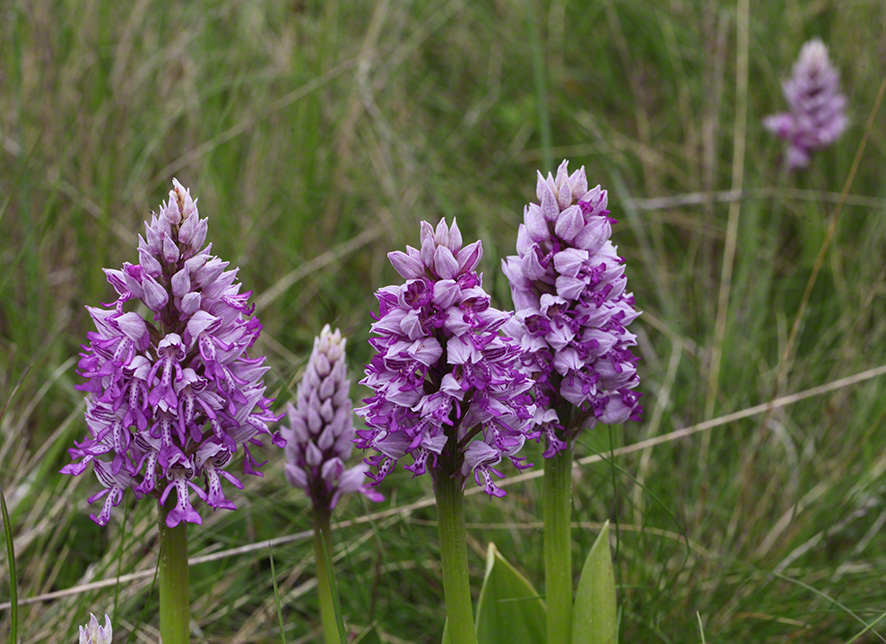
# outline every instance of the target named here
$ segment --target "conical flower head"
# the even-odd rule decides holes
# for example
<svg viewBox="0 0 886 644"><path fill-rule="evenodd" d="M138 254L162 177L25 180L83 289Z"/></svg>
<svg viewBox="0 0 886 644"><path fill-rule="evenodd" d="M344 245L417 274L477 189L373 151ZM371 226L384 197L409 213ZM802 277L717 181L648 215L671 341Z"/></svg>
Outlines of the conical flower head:
<svg viewBox="0 0 886 644"><path fill-rule="evenodd" d="M314 342L313 350L297 392L296 405L288 404L288 427L283 427L281 432L286 441L286 455L285 476L292 485L304 489L317 508L334 509L343 494L360 493L375 501L380 501L384 498L367 484L366 473L368 466L364 463L346 470L345 464L352 452L355 434L345 351L346 340L337 329L333 333L327 324Z"/></svg>
<svg viewBox="0 0 886 644"><path fill-rule="evenodd" d="M816 39L805 43L793 68L793 76L782 84L790 111L766 117L763 125L774 134L790 143L785 160L790 168L807 167L812 152L823 148L836 141L849 124L845 113L846 97L840 93L839 74L830 62L827 48L820 40Z"/></svg>
<svg viewBox="0 0 886 644"><path fill-rule="evenodd" d="M635 309L633 295L626 291L625 263L610 240L614 220L609 216L607 192L598 186L589 190L584 166L570 175L567 161L563 161L555 176L538 174L536 192L539 203L531 203L524 209L524 222L518 227L517 255L503 259L503 270L510 284L517 315L506 325L505 332L520 340L524 365L534 380L536 438L545 436L547 443L546 457L554 456L575 438L577 429L601 423L612 424L640 418L641 410L635 389L639 384L635 358L631 351L637 340L626 328L640 313ZM560 415L569 413L568 429Z"/></svg>
<svg viewBox="0 0 886 644"><path fill-rule="evenodd" d="M208 220L199 218L196 202L177 180L168 200L146 225L145 238L139 237L139 264L124 264L121 270L105 269L106 277L119 296L115 302L101 307L87 307L97 330L90 332L78 365L78 374L88 380L77 388L87 392L87 437L68 452L77 461L62 468L62 474L80 475L91 464L103 489L88 500L106 499L100 512L91 518L104 526L127 488L138 498L151 495L164 503L174 490L177 501L166 518L170 528L182 521L201 523L201 516L191 503L191 492L212 508L234 509L234 504L223 495L222 479L241 489L242 483L225 468L238 450L243 454L243 472L256 475L258 465L250 451L261 435L269 435L282 447L282 437L272 434L268 425L279 419L269 409L272 400L264 396L264 358L248 355L262 328L236 278L237 269L228 270L228 263L210 253L211 245L204 246Z"/></svg>
<svg viewBox="0 0 886 644"><path fill-rule="evenodd" d="M463 480L472 474L490 495L501 496L505 493L493 483L492 474L503 476L495 466L506 458L519 468L528 467L518 455L531 424L534 408L527 392L533 382L521 371L521 349L513 340L498 333L510 315L492 307L476 270L482 254L480 241L465 245L455 220L449 227L443 219L436 228L421 222L421 246L388 254L392 264L406 282L377 290L379 309L370 343L376 352L361 382L375 392L357 412L365 421L368 428L358 431L358 446L379 452L366 461L377 470L371 476L379 483L402 457L410 455L413 462L405 467L416 476L430 471L436 477L440 471L438 460L443 456Z"/></svg>
<svg viewBox="0 0 886 644"><path fill-rule="evenodd" d="M111 644L113 635L111 622L109 617L105 614L105 623L102 627L94 614L90 614L90 620L87 625L79 627L79 644Z"/></svg>

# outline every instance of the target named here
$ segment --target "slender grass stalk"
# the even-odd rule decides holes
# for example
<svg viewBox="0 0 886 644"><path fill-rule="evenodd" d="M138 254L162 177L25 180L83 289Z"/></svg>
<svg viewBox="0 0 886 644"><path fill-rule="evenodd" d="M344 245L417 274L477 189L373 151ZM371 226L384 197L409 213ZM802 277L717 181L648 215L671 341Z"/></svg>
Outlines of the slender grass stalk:
<svg viewBox="0 0 886 644"><path fill-rule="evenodd" d="M281 641L286 644L286 640L278 589L274 560L273 555L271 551L270 544L268 544L268 552L271 569L274 592L276 610L278 619L278 624L280 629Z"/></svg>
<svg viewBox="0 0 886 644"><path fill-rule="evenodd" d="M544 553L547 619L547 642L571 642L573 591L570 524L571 520L571 473L575 446L570 446L552 458L545 459L543 491L544 523Z"/></svg>
<svg viewBox="0 0 886 644"><path fill-rule="evenodd" d="M435 491L438 515L443 582L448 622L448 631L451 642L461 644L476 644L477 640L475 630L469 580L464 513L464 491L460 480L454 475L457 469L453 466L447 468L445 464L435 481ZM455 439L453 435L449 442L450 453L455 453Z"/></svg>
<svg viewBox="0 0 886 644"><path fill-rule="evenodd" d="M0 511L2 515L3 528L7 552L10 594L10 629L9 640L10 644L16 644L17 638L18 616L17 579L15 563L15 558L12 528L3 491L0 487ZM30 364L25 367L24 371L0 410L0 421L4 417L11 401L15 396L31 369ZM9 203L9 197L0 209L0 219Z"/></svg>
<svg viewBox="0 0 886 644"><path fill-rule="evenodd" d="M329 509L314 507L314 546L323 637L326 644L341 644L341 640L334 593L334 572L331 563L330 513Z"/></svg>
<svg viewBox="0 0 886 644"><path fill-rule="evenodd" d="M701 644L706 644L703 622L699 611L696 611L698 622L699 629L701 640Z"/></svg>
<svg viewBox="0 0 886 644"><path fill-rule="evenodd" d="M9 577L10 579L10 633L9 640L10 644L15 644L17 640L18 612L17 589L17 583L14 548L12 531L4 495L0 488L0 510L2 510L3 527L4 531L7 551Z"/></svg>
<svg viewBox="0 0 886 644"><path fill-rule="evenodd" d="M131 631L124 644L131 644L135 641L136 635L139 631L139 627L145 620L149 603L147 602L143 602L142 608L138 616L135 626ZM155 566L148 595L153 597L154 590L157 585L159 573L159 559Z"/></svg>
<svg viewBox="0 0 886 644"><path fill-rule="evenodd" d="M161 638L164 644L188 644L190 636L189 619L189 594L187 542L187 524L183 522L171 529L165 524L169 508L160 505L159 520L160 548L159 579L160 607L160 626Z"/></svg>
<svg viewBox="0 0 886 644"><path fill-rule="evenodd" d="M129 508L127 503L124 507L123 520L121 526L121 536L118 548L117 557L117 563L116 582L114 586L114 596L112 618L112 622L116 621L118 608L120 584L120 579L124 552L124 548L126 541L126 531Z"/></svg>

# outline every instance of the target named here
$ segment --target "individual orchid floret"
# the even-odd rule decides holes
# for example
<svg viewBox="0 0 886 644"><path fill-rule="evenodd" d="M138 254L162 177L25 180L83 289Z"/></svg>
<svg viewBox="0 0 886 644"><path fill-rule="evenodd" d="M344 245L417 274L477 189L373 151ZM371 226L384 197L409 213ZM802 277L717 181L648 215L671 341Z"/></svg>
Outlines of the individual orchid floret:
<svg viewBox="0 0 886 644"><path fill-rule="evenodd" d="M90 620L87 625L79 627L79 644L111 644L113 635L111 622L109 617L105 614L105 623L102 627L94 614L90 614Z"/></svg>
<svg viewBox="0 0 886 644"><path fill-rule="evenodd" d="M630 348L636 345L636 336L626 329L638 315L632 294L626 291L625 264L610 240L613 220L607 207L607 192L598 186L589 190L584 167L569 175L567 161L563 161L555 176L538 174L536 194L539 202L527 205L517 236L517 255L503 259L503 270L510 284L517 314L505 325L505 332L520 341L524 366L535 381L533 394L536 405L534 438L545 438L545 457L551 457L571 446L579 430L599 423L610 424L639 419L642 411L634 389L638 386L637 361Z"/></svg>
<svg viewBox="0 0 886 644"><path fill-rule="evenodd" d="M493 308L476 269L483 251L479 241L466 245L454 220L450 228L443 219L435 229L425 221L421 223L420 247L389 253L389 260L406 283L382 288L375 294L380 306L370 343L376 353L366 368L363 383L375 392L357 412L364 419L368 428L358 431L357 446L374 449L377 454L366 459L376 472L368 474L379 484L400 458L409 455L413 461L404 467L416 476L429 472L437 479L441 470L439 462L443 456L452 465L452 475L461 477L462 482L473 475L489 495L502 496L491 475L502 476L494 466L507 458L518 468L529 467L518 454L532 426L534 407L528 392L533 383L522 370L520 345L499 333L511 315Z"/></svg>
<svg viewBox="0 0 886 644"><path fill-rule="evenodd" d="M849 123L845 113L846 97L840 92L839 73L830 63L827 47L817 38L803 45L799 57L793 68L793 76L783 82L783 90L789 106L789 111L769 116L764 119L764 126L778 137L788 142L789 146L786 155L786 162L789 168L805 167L809 164L812 152L826 147L838 139Z"/></svg>
<svg viewBox="0 0 886 644"><path fill-rule="evenodd" d="M314 342L313 350L297 392L295 405L289 404L287 408L289 426L280 430L286 442L286 454L285 476L293 486L304 489L316 508L333 510L344 493L361 493L374 502L384 499L366 480L367 465L363 463L348 469L345 464L351 455L355 434L345 351L346 340L337 329L333 333L327 324Z"/></svg>
<svg viewBox="0 0 886 644"><path fill-rule="evenodd" d="M249 447L261 444L260 435L268 435L282 448L282 438L268 427L280 418L270 411L272 400L264 396L264 357L250 357L248 352L262 329L236 277L237 269L226 270L229 264L210 254L211 245L204 246L208 220L199 218L196 202L175 179L169 199L145 226L145 236L138 239L139 264L124 264L121 270L104 270L119 298L104 307L86 307L97 329L89 334L77 370L87 381L77 387L87 393L86 438L68 451L75 461L61 469L63 474L80 475L92 464L102 489L88 500L105 499L101 511L90 516L102 526L130 488L136 497L153 496L165 505L172 494L166 521L170 528L182 521L201 523L200 511L192 505L192 496L213 508L234 509L234 504L223 495L222 479L239 489L243 484L225 468L237 452L242 452L244 473L259 474Z"/></svg>

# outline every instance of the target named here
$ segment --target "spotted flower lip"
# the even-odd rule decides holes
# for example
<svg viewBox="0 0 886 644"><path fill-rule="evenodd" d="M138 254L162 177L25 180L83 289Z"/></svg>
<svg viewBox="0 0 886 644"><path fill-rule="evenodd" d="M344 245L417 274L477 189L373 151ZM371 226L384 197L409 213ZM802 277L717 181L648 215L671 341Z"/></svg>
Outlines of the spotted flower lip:
<svg viewBox="0 0 886 644"><path fill-rule="evenodd" d="M491 475L503 476L496 466L507 459L519 470L530 466L518 455L531 428L535 408L528 392L533 383L522 370L520 345L499 332L512 315L493 308L476 269L482 256L482 244L478 241L465 245L455 220L449 227L444 218L435 228L425 221L420 224L420 247L389 253L391 264L405 280L403 284L384 287L375 292L379 307L370 342L375 352L360 383L374 391L355 412L365 420L366 428L357 431L357 446L377 452L365 460L374 469L368 474L378 485L402 457L409 455L413 462L403 467L417 476L430 472L434 477L440 475L440 456L453 457L463 482L472 475L490 496L503 496L505 492L496 486ZM448 452L454 444L458 453Z"/></svg>
<svg viewBox="0 0 886 644"><path fill-rule="evenodd" d="M565 160L554 175L538 175L536 190L538 201L524 208L524 221L518 228L516 254L503 260L502 267L510 285L516 313L506 324L503 331L521 343L523 366L535 382L532 392L537 407L534 414L532 438L546 440L545 458L563 451L576 438L579 428L640 419L642 411L635 388L640 384L632 348L638 342L626 328L640 313L635 308L633 294L626 292L625 263L610 240L614 220L610 215L607 192L599 186L589 189L584 166L570 175ZM560 416L569 413L569 420Z"/></svg>
<svg viewBox="0 0 886 644"><path fill-rule="evenodd" d="M121 269L105 269L106 277L118 295L116 302L100 307L86 307L97 329L89 333L78 363L78 373L87 380L77 388L86 392L87 436L68 451L74 461L61 469L63 474L80 475L91 464L102 487L88 502L105 499L101 510L90 517L100 525L105 525L129 488L137 498L152 496L165 503L174 492L176 501L166 517L170 528L183 521L201 524L201 513L190 503L192 494L214 509L235 509L235 504L224 496L221 480L242 489L241 481L225 469L236 453L242 451L244 473L261 475L250 449L262 445L259 436L266 434L281 448L284 440L268 428L280 418L269 410L273 400L264 396L264 357L252 358L248 355L262 328L236 278L238 268L228 270L228 263L210 254L211 244L204 247L208 219L200 219L195 201L180 183L174 179L168 202L145 225L145 237L139 236L139 264L124 263Z"/></svg>
<svg viewBox="0 0 886 644"><path fill-rule="evenodd" d="M347 469L345 464L351 455L355 433L346 360L346 340L337 329L333 332L327 324L314 342L313 350L296 394L296 405L287 404L288 425L283 426L281 432L286 441L284 474L291 485L305 490L315 507L332 510L344 494L359 493L374 501L381 501L385 498L368 484L366 477L367 465L363 463Z"/></svg>
<svg viewBox="0 0 886 644"><path fill-rule="evenodd" d="M764 120L764 126L775 135L788 143L786 162L789 168L798 168L808 166L813 152L828 146L837 140L849 124L845 111L847 99L840 91L839 73L829 60L828 50L821 40L813 39L803 45L798 59L793 68L792 77L784 81L783 90L789 106L789 111L768 116Z"/></svg>

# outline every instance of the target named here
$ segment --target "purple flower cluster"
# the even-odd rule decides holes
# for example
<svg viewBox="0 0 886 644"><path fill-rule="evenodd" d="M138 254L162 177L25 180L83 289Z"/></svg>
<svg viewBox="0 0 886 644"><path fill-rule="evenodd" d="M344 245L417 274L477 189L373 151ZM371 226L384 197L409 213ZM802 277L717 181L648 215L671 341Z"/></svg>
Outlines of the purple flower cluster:
<svg viewBox="0 0 886 644"><path fill-rule="evenodd" d="M285 473L287 480L294 486L304 489L316 508L333 510L343 494L360 492L373 501L380 501L384 498L365 481L368 466L364 463L349 469L345 469L345 463L352 453L355 433L345 352L346 341L338 329L333 333L327 324L315 342L304 376L298 387L296 405L289 404L287 408L289 427L283 427L281 432L287 443Z"/></svg>
<svg viewBox="0 0 886 644"><path fill-rule="evenodd" d="M479 241L463 246L461 234L454 220L450 228L443 219L435 229L426 222L421 222L421 247L389 253L388 258L406 283L383 288L375 293L380 306L370 343L377 353L367 366L362 383L375 392L357 412L364 419L368 428L357 431L359 447L378 451L366 461L378 470L370 475L378 484L407 453L414 461L405 468L417 476L430 470L434 477L445 475L438 460L446 457L447 469L464 480L471 474L489 495L502 496L506 493L495 485L491 475L503 476L495 466L507 457L517 468L529 467L518 454L532 428L534 407L528 392L533 383L522 370L520 345L498 332L512 314L493 309L476 270L483 251Z"/></svg>
<svg viewBox="0 0 886 644"><path fill-rule="evenodd" d="M836 141L849 124L845 113L846 99L840 92L838 71L830 64L827 47L819 40L815 39L804 44L793 70L793 77L783 82L783 90L791 110L764 118L764 126L775 135L789 143L786 159L789 168L806 167L812 152L825 147Z"/></svg>
<svg viewBox="0 0 886 644"><path fill-rule="evenodd" d="M629 348L636 345L636 336L626 328L638 315L632 294L626 292L625 263L610 240L612 219L607 209L607 192L598 186L589 190L584 167L569 175L567 160L559 166L556 177L538 174L537 195L539 202L527 205L517 238L517 255L503 259L503 270L510 283L516 312L504 331L520 341L526 368L534 381L536 438L545 437L547 446L544 456L551 457L567 447L581 427L591 427L598 422L613 424L640 418L642 410L634 389L639 385L635 357Z"/></svg>
<svg viewBox="0 0 886 644"><path fill-rule="evenodd" d="M174 488L178 499L166 518L171 528L183 521L201 524L201 515L191 506L190 491L213 508L235 509L234 503L224 497L222 478L240 489L244 485L225 469L236 452L242 447L244 473L260 475L249 445L262 445L257 436L271 433L268 425L280 419L269 410L272 400L264 396L264 357L250 358L247 354L262 328L236 278L237 269L226 270L228 263L211 254L211 243L201 250L207 231L207 219L200 219L194 199L176 180L168 201L146 226L145 238L139 237L139 264L125 263L121 270L104 270L119 298L103 308L87 307L95 325L78 365L78 374L88 379L77 388L87 392L87 436L68 452L77 462L65 466L60 472L79 476L91 462L103 489L89 499L90 503L105 496L103 509L91 519L104 526L126 490L131 488L137 498L152 495L164 503ZM279 434L272 436L277 446L284 446Z"/></svg>

